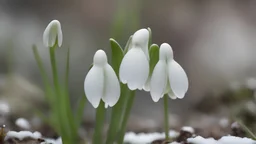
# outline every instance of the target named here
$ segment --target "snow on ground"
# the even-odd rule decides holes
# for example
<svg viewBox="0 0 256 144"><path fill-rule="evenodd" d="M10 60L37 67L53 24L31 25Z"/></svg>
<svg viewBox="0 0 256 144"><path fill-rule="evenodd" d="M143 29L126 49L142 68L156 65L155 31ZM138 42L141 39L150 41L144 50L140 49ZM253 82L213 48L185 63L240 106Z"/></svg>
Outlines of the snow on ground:
<svg viewBox="0 0 256 144"><path fill-rule="evenodd" d="M10 131L8 132L7 133L5 139L6 140L13 138L18 138L19 140L23 140L25 138L30 138L37 139L41 138L42 135L40 134L42 133L36 132L33 133L29 131L22 131L18 132L14 131Z"/></svg>
<svg viewBox="0 0 256 144"><path fill-rule="evenodd" d="M216 140L212 138L204 138L200 136L198 136L193 138L189 138L186 140L190 143L195 144L256 144L256 141L253 140L249 138L244 138L232 136L224 136L218 140Z"/></svg>
<svg viewBox="0 0 256 144"><path fill-rule="evenodd" d="M153 141L159 139L163 139L165 138L165 134L163 133L156 133L158 132L152 133L141 133L137 134L133 132L128 132L127 134L126 132L124 139L124 143L139 144L149 144ZM179 134L178 132L171 130L169 132L169 136L170 138L174 138L178 136Z"/></svg>

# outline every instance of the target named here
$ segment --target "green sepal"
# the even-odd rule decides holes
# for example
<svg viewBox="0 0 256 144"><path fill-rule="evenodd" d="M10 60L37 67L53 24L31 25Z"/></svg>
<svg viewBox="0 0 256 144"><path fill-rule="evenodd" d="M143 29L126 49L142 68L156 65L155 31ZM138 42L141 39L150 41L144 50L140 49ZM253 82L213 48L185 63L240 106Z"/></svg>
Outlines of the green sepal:
<svg viewBox="0 0 256 144"><path fill-rule="evenodd" d="M155 66L159 60L159 46L156 44L152 44L150 47L149 51L150 61L150 77L152 73Z"/></svg>
<svg viewBox="0 0 256 144"><path fill-rule="evenodd" d="M124 55L127 53L130 48L132 39L132 35L131 35L128 40L124 49Z"/></svg>

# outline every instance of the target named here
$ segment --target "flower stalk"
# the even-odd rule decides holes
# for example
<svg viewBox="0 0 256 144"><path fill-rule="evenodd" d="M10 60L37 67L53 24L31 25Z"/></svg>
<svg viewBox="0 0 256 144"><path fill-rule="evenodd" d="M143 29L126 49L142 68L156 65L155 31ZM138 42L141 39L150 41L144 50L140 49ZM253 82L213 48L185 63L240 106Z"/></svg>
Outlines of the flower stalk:
<svg viewBox="0 0 256 144"><path fill-rule="evenodd" d="M127 123L129 118L133 103L134 102L135 94L136 91L133 91L129 90L127 96L128 98L126 102L125 109L122 119L121 127L120 128L119 135L117 143L119 144L123 144L124 137L126 130Z"/></svg>
<svg viewBox="0 0 256 144"><path fill-rule="evenodd" d="M104 103L101 99L99 106L96 111L96 117L95 130L93 136L93 144L103 144L103 134L102 136L104 126L105 116L105 112L106 110L104 106Z"/></svg>
<svg viewBox="0 0 256 144"><path fill-rule="evenodd" d="M164 122L165 136L166 142L169 138L169 119L168 104L168 96L166 93L164 96Z"/></svg>

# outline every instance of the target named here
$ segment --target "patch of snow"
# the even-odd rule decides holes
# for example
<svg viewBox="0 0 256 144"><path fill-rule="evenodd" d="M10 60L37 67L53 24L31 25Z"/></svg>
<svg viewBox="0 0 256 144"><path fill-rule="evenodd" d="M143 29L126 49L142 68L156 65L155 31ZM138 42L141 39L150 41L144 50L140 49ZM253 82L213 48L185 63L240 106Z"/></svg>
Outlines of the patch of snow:
<svg viewBox="0 0 256 144"><path fill-rule="evenodd" d="M15 122L16 126L17 126L23 129L30 129L31 127L29 122L24 118L18 118Z"/></svg>
<svg viewBox="0 0 256 144"><path fill-rule="evenodd" d="M40 143L43 144L62 144L62 140L60 136L59 138L55 140L56 139L45 139L45 142Z"/></svg>
<svg viewBox="0 0 256 144"><path fill-rule="evenodd" d="M188 137L187 142L194 144L256 144L256 141L253 140L248 138L243 138L232 136L224 136L218 140L216 140L212 138L204 138L200 136L198 136L193 138L189 138Z"/></svg>
<svg viewBox="0 0 256 144"><path fill-rule="evenodd" d="M174 142L172 142L170 143L168 144L180 144L182 143Z"/></svg>
<svg viewBox="0 0 256 144"><path fill-rule="evenodd" d="M222 138L218 140L218 144L256 144L256 141L253 140L248 138L244 138L232 136L223 136Z"/></svg>
<svg viewBox="0 0 256 144"><path fill-rule="evenodd" d="M10 108L8 103L3 101L0 101L0 113L2 114L6 114L10 112Z"/></svg>
<svg viewBox="0 0 256 144"><path fill-rule="evenodd" d="M10 131L8 132L7 133L5 139L6 140L13 138L18 138L16 139L23 140L25 138L31 138L36 139L41 138L42 135L40 134L42 133L36 132L33 133L29 131L22 131L18 132L14 131Z"/></svg>
<svg viewBox="0 0 256 144"><path fill-rule="evenodd" d="M194 144L217 144L217 141L215 139L211 138L204 138L200 136L196 136L195 138L189 138L188 137L187 142Z"/></svg>
<svg viewBox="0 0 256 144"><path fill-rule="evenodd" d="M133 132L129 132L125 134L124 139L124 143L141 144L149 144L153 141L159 139L163 139L165 138L165 134L163 133L156 133L158 132L152 133L141 133L137 134ZM169 134L170 138L174 138L178 136L179 134L178 132L171 130L170 129Z"/></svg>
<svg viewBox="0 0 256 144"><path fill-rule="evenodd" d="M222 118L221 120L220 118L219 125L223 128L227 128L229 125L229 120L226 118Z"/></svg>
<svg viewBox="0 0 256 144"><path fill-rule="evenodd" d="M184 128L183 126L181 130L184 131L188 132L193 134L194 133L194 129L193 128L188 126L184 126Z"/></svg>

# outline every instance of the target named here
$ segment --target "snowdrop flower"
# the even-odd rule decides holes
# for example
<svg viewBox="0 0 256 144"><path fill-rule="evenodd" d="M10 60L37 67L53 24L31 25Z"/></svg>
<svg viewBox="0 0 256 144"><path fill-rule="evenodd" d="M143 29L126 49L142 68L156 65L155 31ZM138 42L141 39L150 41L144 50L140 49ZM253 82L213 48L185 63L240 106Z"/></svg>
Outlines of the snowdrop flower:
<svg viewBox="0 0 256 144"><path fill-rule="evenodd" d="M62 31L61 29L61 25L59 21L58 20L54 20L50 22L46 28L43 35L43 41L45 46L48 47L53 47L56 41L57 39L58 41L58 46L61 47L63 39Z"/></svg>
<svg viewBox="0 0 256 144"><path fill-rule="evenodd" d="M112 67L108 64L107 60L107 56L103 50L99 50L95 53L93 61L93 66L88 73L85 79L84 84L84 88L86 96L88 100L93 106L94 108L98 107L101 100L102 99L105 103L105 107L110 107L114 106L117 102L120 96L120 87L118 79Z"/></svg>
<svg viewBox="0 0 256 144"><path fill-rule="evenodd" d="M146 82L149 74L149 60L148 47L149 33L147 29L141 29L137 31L133 35L132 39L131 46L127 53L124 57L121 63L119 72L120 80L123 83L128 85L128 88L132 90L139 89L141 90Z"/></svg>
<svg viewBox="0 0 256 144"><path fill-rule="evenodd" d="M164 94L168 93L169 97L173 99L179 98L179 99L183 98L188 89L188 79L186 74L182 67L173 59L173 53L172 49L170 45L166 43L163 43L160 47L159 56L159 60L154 69L152 75L150 85L150 91L153 101L156 102L161 98L165 95Z"/></svg>

